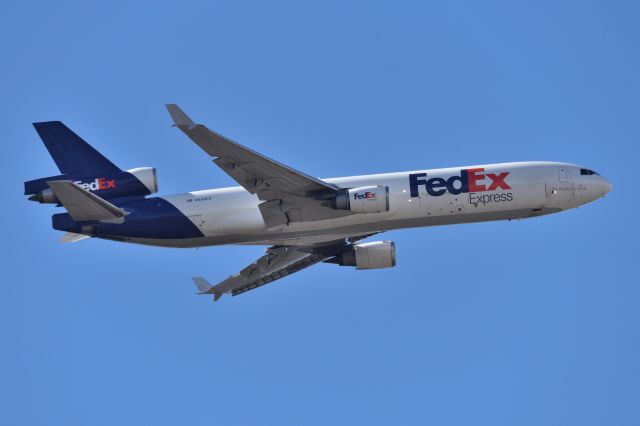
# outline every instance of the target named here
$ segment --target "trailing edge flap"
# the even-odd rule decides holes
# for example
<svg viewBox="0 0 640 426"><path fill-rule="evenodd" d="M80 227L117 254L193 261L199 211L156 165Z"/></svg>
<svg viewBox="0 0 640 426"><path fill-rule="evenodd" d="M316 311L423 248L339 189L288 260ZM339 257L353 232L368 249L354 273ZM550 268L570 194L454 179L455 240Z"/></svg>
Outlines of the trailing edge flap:
<svg viewBox="0 0 640 426"><path fill-rule="evenodd" d="M59 180L57 181L48 181L47 183L58 199L68 212L71 217L75 222L90 221L113 221L122 220L126 213L124 210L118 207L96 195L76 185L72 182L67 180Z"/></svg>

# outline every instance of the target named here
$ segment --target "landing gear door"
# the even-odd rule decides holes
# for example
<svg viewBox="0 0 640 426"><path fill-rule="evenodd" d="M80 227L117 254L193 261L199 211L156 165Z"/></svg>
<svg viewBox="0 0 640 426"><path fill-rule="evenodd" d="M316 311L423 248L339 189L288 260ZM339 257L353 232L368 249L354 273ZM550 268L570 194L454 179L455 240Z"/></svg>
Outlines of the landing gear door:
<svg viewBox="0 0 640 426"><path fill-rule="evenodd" d="M567 182L567 168L565 167L560 167L558 168L559 176L559 182Z"/></svg>

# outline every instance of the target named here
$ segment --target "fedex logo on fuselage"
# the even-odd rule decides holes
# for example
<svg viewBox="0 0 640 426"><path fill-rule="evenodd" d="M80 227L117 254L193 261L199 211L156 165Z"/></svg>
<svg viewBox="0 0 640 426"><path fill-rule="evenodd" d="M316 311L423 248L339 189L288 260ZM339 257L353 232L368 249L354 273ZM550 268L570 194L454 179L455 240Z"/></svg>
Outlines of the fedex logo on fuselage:
<svg viewBox="0 0 640 426"><path fill-rule="evenodd" d="M116 179L110 180L104 178L97 178L92 182L88 183L84 183L80 181L75 181L74 183L82 188L86 190L93 191L116 188Z"/></svg>
<svg viewBox="0 0 640 426"><path fill-rule="evenodd" d="M485 168L474 168L472 169L462 169L459 176L455 175L446 179L439 177L427 179L427 173L419 173L409 174L410 193L412 197L419 197L419 187L424 186L428 194L432 196L440 196L448 192L454 195L464 193L475 192L492 191L498 189L512 189L505 181L510 172L502 172L497 174L491 173L483 173Z"/></svg>

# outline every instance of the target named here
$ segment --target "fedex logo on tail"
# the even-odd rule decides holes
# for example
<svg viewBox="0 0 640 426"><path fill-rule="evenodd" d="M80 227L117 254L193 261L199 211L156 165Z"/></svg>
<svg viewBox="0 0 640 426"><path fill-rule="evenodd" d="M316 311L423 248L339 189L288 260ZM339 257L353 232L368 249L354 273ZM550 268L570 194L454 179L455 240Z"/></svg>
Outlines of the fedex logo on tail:
<svg viewBox="0 0 640 426"><path fill-rule="evenodd" d="M492 173L483 173L485 168L476 168L472 169L462 169L459 176L454 175L446 179L438 177L427 179L427 173L415 173L409 175L410 193L412 197L419 197L419 187L424 186L428 194L432 196L440 196L448 192L454 195L464 193L475 192L492 191L498 189L503 189L507 190L512 188L504 181L510 172L504 172L496 174Z"/></svg>
<svg viewBox="0 0 640 426"><path fill-rule="evenodd" d="M116 189L116 179L111 180L104 178L97 178L92 182L88 183L84 183L80 181L75 181L74 183L82 188L86 190L93 191L108 189Z"/></svg>

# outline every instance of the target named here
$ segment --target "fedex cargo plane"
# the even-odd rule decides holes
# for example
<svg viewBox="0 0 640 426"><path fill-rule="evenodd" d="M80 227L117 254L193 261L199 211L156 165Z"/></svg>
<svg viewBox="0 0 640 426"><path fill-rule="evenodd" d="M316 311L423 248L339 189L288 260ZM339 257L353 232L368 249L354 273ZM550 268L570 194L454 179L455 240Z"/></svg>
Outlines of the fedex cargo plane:
<svg viewBox="0 0 640 426"><path fill-rule="evenodd" d="M62 174L25 182L25 193L31 200L65 207L66 213L53 215L53 229L67 232L60 240L70 242L93 238L166 247L196 247L229 244L267 245L266 254L236 274L213 286L201 277L193 278L200 294L212 295L216 301L224 294L238 295L320 262L365 269L387 268L396 265L396 248L391 240L364 242L367 238L393 229L536 217L577 207L603 197L613 188L606 179L589 168L559 162L523 162L482 165L325 179L315 178L264 156L194 122L175 104L166 105L175 125L208 155L212 161L241 186L195 191L159 197L156 171L150 167L122 170L58 121L35 123L35 128Z"/></svg>

